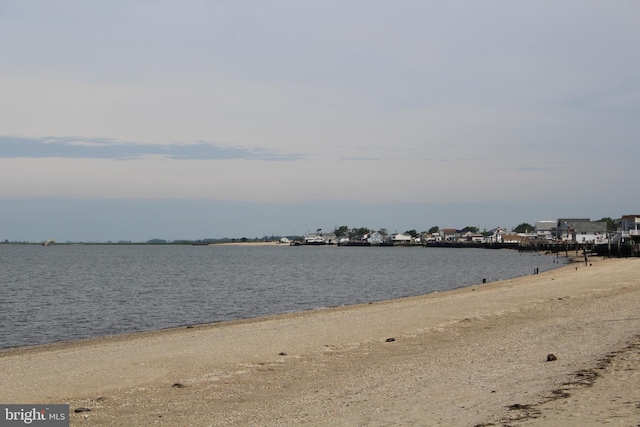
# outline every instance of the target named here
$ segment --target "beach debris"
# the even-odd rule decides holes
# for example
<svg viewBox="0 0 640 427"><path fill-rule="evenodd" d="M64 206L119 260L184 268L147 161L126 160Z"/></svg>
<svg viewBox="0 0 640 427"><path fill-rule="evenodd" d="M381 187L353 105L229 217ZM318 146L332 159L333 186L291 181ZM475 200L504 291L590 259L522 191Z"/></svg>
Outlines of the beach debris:
<svg viewBox="0 0 640 427"><path fill-rule="evenodd" d="M516 404L509 405L507 408L512 411L517 410L527 410L531 408L531 405L527 404L520 404L516 403Z"/></svg>
<svg viewBox="0 0 640 427"><path fill-rule="evenodd" d="M571 395L561 388L557 389L552 390L552 396L548 399L550 400L565 399L571 396Z"/></svg>
<svg viewBox="0 0 640 427"><path fill-rule="evenodd" d="M79 407L74 410L75 413L78 413L91 412L91 409L86 407Z"/></svg>
<svg viewBox="0 0 640 427"><path fill-rule="evenodd" d="M551 353L547 355L547 360L548 362L552 361L556 361L557 360L557 356L555 356L555 355Z"/></svg>
<svg viewBox="0 0 640 427"><path fill-rule="evenodd" d="M540 412L535 406L537 405L524 404L520 404L516 403L508 406L507 409L510 411L515 412L515 414L509 416L507 421L514 421L539 418ZM504 424L507 425L512 425L510 424Z"/></svg>
<svg viewBox="0 0 640 427"><path fill-rule="evenodd" d="M171 387L176 388L183 388L186 386L183 383L177 382L171 385L173 386Z"/></svg>
<svg viewBox="0 0 640 427"><path fill-rule="evenodd" d="M280 352L279 355L282 356L287 356L287 353L285 352Z"/></svg>
<svg viewBox="0 0 640 427"><path fill-rule="evenodd" d="M566 384L569 385L582 385L590 387L600 375L596 372L592 370L583 370L573 373L576 379Z"/></svg>
<svg viewBox="0 0 640 427"><path fill-rule="evenodd" d="M388 338L384 341L387 342L395 342L396 340L395 338L391 337L389 338Z"/></svg>

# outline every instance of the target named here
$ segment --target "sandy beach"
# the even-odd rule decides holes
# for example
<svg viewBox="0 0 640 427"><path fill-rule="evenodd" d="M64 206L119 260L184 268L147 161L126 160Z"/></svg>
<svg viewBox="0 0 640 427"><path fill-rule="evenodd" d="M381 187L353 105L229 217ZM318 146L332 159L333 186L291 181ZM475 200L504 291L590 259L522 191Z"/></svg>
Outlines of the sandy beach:
<svg viewBox="0 0 640 427"><path fill-rule="evenodd" d="M640 259L592 259L589 264L575 263L545 273L419 297L246 320L44 346L0 351L0 403L68 403L71 407L71 425L104 426L468 426L561 426L640 425ZM91 411L74 413L80 407Z"/></svg>

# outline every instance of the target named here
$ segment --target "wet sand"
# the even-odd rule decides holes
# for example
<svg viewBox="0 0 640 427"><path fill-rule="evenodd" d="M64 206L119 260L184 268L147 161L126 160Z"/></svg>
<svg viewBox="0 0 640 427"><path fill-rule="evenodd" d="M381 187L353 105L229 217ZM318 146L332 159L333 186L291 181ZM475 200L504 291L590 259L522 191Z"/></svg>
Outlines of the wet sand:
<svg viewBox="0 0 640 427"><path fill-rule="evenodd" d="M640 259L593 259L588 266L577 263L541 274L418 297L354 306L68 343L0 351L0 403L70 403L72 411L71 425L129 426L133 425L264 426L331 425L354 426L418 425L467 426L489 425L536 426L638 425L640 421ZM76 408L89 408L89 412L73 413ZM557 360L547 361L551 353Z"/></svg>

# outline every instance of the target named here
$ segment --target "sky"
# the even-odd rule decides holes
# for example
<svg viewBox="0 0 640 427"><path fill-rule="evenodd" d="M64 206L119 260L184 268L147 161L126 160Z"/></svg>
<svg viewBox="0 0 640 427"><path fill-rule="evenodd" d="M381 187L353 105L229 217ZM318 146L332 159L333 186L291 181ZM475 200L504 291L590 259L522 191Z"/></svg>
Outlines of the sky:
<svg viewBox="0 0 640 427"><path fill-rule="evenodd" d="M112 0L108 2L0 0L0 241L98 241L256 237L301 234L340 226L382 228L394 232L475 226L481 230L570 217L598 219L640 213L636 189L640 176L640 2L634 0L496 1L286 1Z"/></svg>

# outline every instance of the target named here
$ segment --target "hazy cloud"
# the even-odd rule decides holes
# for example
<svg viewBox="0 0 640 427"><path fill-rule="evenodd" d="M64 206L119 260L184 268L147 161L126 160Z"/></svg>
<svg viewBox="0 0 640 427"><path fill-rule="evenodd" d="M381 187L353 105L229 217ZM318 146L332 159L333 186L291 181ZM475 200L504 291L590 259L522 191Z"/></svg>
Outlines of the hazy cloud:
<svg viewBox="0 0 640 427"><path fill-rule="evenodd" d="M59 137L38 139L0 136L0 158L58 158L81 159L105 159L124 160L141 159L149 157L159 157L180 160L226 160L235 159L258 160L294 160L300 156L276 153L265 149L245 149L230 147L220 147L210 143L202 142L193 144L167 145L134 143L113 141L102 138L71 138Z"/></svg>

